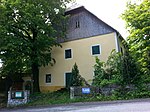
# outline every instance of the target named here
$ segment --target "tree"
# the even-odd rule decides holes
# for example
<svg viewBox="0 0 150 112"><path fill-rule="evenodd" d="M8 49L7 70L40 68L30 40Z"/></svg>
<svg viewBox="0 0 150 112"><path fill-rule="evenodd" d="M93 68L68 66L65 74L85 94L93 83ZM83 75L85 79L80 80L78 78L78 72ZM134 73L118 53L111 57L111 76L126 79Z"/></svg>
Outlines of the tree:
<svg viewBox="0 0 150 112"><path fill-rule="evenodd" d="M106 73L104 69L104 64L106 63L99 61L101 60L97 57L94 59L96 60L96 64L94 66L94 74L93 85L96 86L103 86L103 81L108 82L106 76L107 78Z"/></svg>
<svg viewBox="0 0 150 112"><path fill-rule="evenodd" d="M128 47L127 43L125 41L124 46L125 48L124 53L117 52L114 50L113 50L108 58L107 62L101 62L100 59L96 57L96 64L94 65L94 69L95 77L94 75L93 85L98 86L104 86L112 84L122 85L120 86L125 87L128 85L133 84L137 86L139 84L140 80L140 73L139 73L137 64L130 54L127 47Z"/></svg>
<svg viewBox="0 0 150 112"><path fill-rule="evenodd" d="M124 85L128 85L133 84L136 86L138 86L141 82L141 73L139 69L139 67L135 59L134 59L129 51L129 48L127 43L124 44L125 48L125 52L123 53L121 57L122 57L122 82Z"/></svg>
<svg viewBox="0 0 150 112"><path fill-rule="evenodd" d="M82 86L83 84L83 80L80 75L79 72L79 70L77 64L75 63L72 69L72 72L73 80L71 85L74 86Z"/></svg>
<svg viewBox="0 0 150 112"><path fill-rule="evenodd" d="M54 63L54 60L51 54L52 47L56 46L60 46L60 45L57 41L58 38L62 38L65 36L66 22L66 18L68 18L64 16L64 12L66 7L66 4L72 0L1 0L0 3L0 57L3 61L5 70L9 71L10 73L14 72L14 73L19 71L21 72L25 70L23 69L31 69L32 74L33 86L33 91L35 92L39 92L39 67Z"/></svg>
<svg viewBox="0 0 150 112"><path fill-rule="evenodd" d="M149 82L150 68L150 1L148 0L144 0L139 4L129 2L127 5L127 10L122 14L122 18L126 21L127 27L129 31L130 34L128 38L129 48L129 49L132 54L132 55L137 61L140 66L140 69L143 74L143 79L147 82Z"/></svg>

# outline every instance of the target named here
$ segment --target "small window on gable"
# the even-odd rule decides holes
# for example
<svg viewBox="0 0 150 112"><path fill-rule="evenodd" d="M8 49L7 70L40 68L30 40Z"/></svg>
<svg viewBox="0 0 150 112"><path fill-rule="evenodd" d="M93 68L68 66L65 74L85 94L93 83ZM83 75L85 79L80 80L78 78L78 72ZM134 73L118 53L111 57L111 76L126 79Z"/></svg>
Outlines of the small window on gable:
<svg viewBox="0 0 150 112"><path fill-rule="evenodd" d="M76 28L80 28L80 23L78 19L76 22Z"/></svg>
<svg viewBox="0 0 150 112"><path fill-rule="evenodd" d="M100 54L100 45L96 45L92 46L92 55L96 55Z"/></svg>
<svg viewBox="0 0 150 112"><path fill-rule="evenodd" d="M44 82L48 83L51 83L51 74L46 74L46 81Z"/></svg>
<svg viewBox="0 0 150 112"><path fill-rule="evenodd" d="M65 52L65 59L73 58L72 57L72 53L71 49L66 49Z"/></svg>

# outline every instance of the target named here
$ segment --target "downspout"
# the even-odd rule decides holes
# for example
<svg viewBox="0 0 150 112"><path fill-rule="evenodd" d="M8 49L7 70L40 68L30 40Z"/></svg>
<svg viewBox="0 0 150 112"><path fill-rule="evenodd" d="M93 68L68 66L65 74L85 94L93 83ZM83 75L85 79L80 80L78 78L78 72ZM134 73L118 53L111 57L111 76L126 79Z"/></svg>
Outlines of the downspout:
<svg viewBox="0 0 150 112"><path fill-rule="evenodd" d="M115 32L115 42L116 48L116 52L120 52L120 48L119 45L120 47L118 37L117 35L117 32Z"/></svg>

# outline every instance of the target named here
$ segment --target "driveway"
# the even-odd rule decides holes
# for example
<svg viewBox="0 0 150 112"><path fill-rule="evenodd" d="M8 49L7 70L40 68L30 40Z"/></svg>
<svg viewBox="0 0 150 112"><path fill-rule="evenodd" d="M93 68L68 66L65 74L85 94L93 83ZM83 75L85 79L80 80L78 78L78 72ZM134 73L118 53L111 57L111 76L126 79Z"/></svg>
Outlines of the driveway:
<svg viewBox="0 0 150 112"><path fill-rule="evenodd" d="M150 112L150 99L140 99L136 100L132 100L122 101L117 101L101 102L97 102L77 103L62 105L45 106L39 107L34 107L20 108L8 109L4 109L0 110L0 112Z"/></svg>

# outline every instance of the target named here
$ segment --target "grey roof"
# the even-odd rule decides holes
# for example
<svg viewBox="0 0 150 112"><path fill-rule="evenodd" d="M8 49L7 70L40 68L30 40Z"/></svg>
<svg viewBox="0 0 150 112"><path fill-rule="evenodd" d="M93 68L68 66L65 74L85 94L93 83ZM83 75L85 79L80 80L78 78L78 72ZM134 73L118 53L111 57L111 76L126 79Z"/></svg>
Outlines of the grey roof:
<svg viewBox="0 0 150 112"><path fill-rule="evenodd" d="M70 18L68 22L67 34L65 39L63 39L59 38L58 41L61 42L70 41L78 39L87 38L100 35L108 34L114 32L115 32L120 35L120 33L115 29L100 19L92 13L85 8L84 6L79 5L75 5L71 7L66 10L65 15L70 15ZM81 24L80 28L75 28L75 22L78 20L80 20Z"/></svg>

